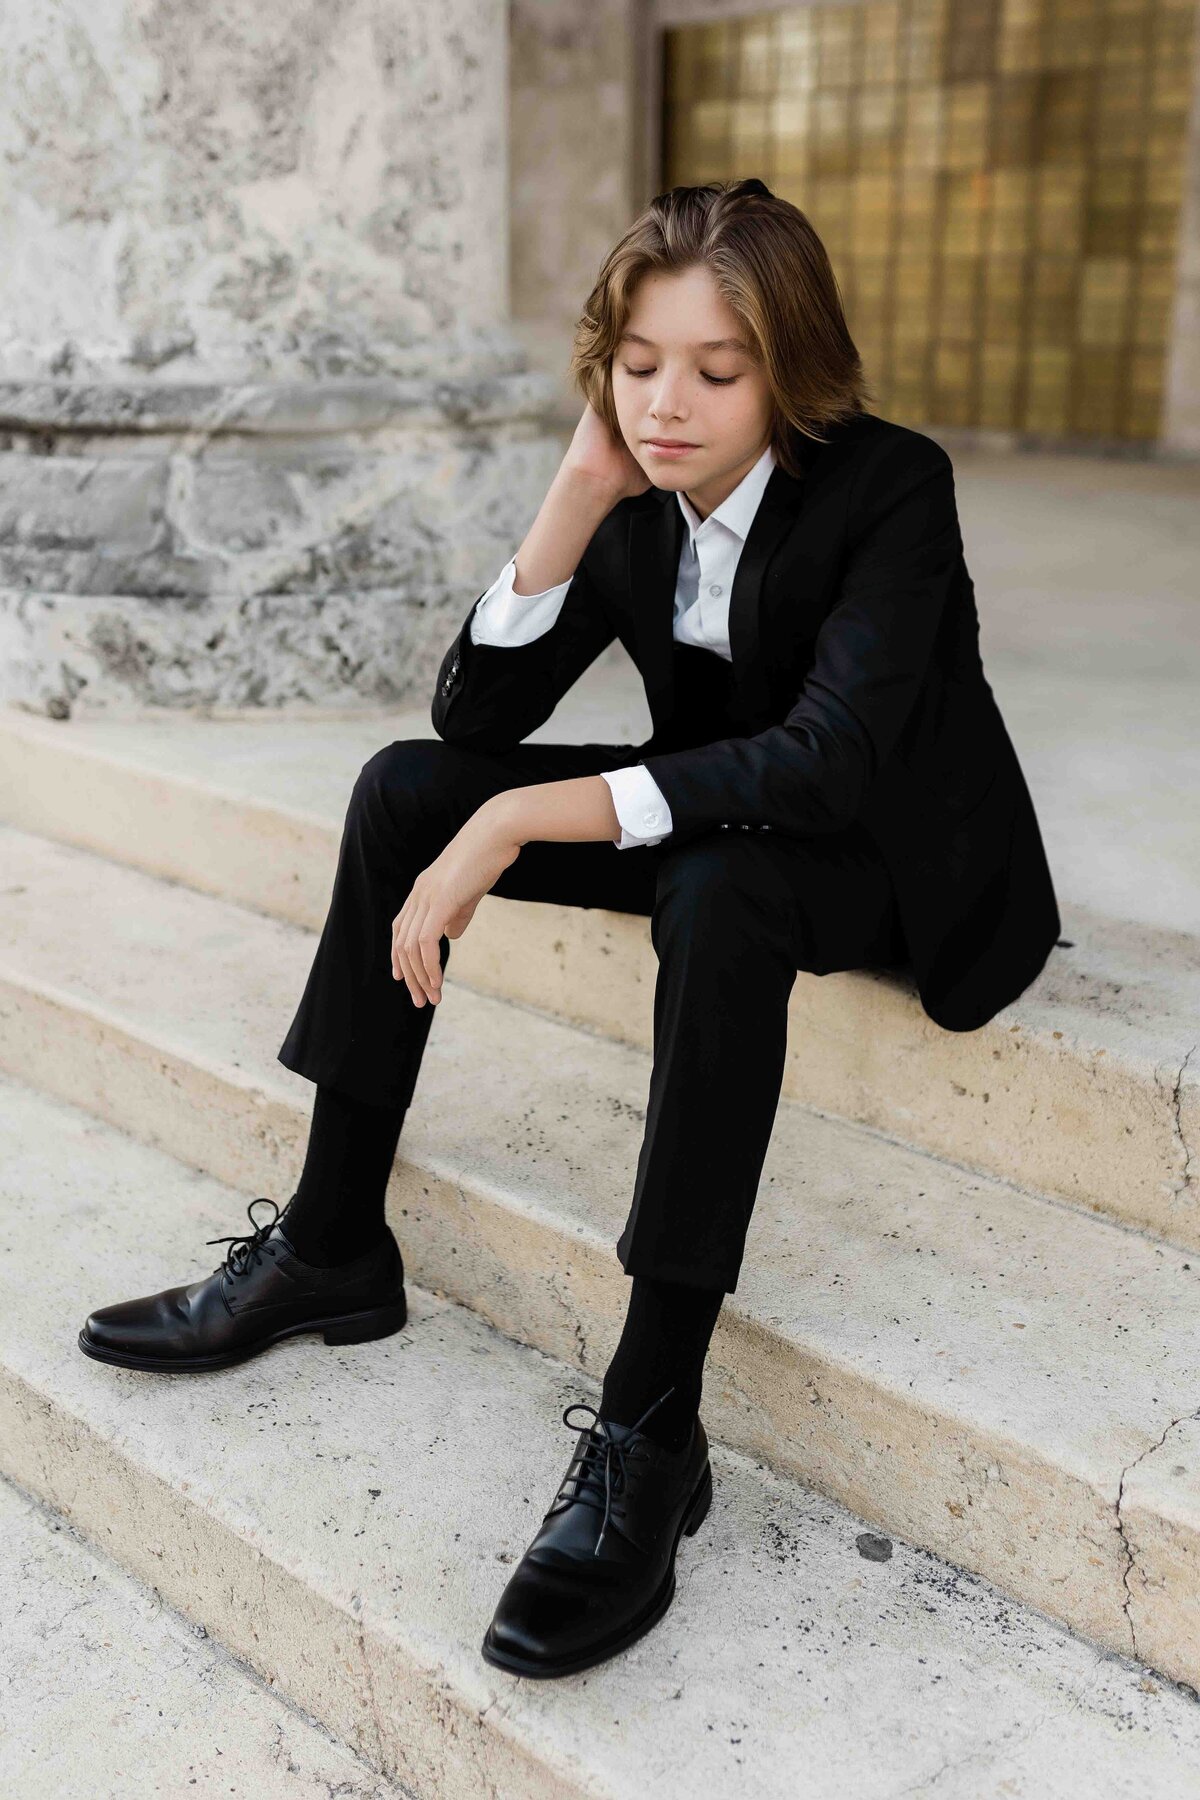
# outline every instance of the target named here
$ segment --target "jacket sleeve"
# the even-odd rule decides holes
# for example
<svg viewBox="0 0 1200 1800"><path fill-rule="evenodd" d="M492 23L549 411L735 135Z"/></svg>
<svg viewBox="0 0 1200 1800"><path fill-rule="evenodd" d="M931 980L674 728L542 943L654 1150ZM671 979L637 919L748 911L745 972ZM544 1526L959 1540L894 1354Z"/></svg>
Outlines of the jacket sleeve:
<svg viewBox="0 0 1200 1800"><path fill-rule="evenodd" d="M945 607L957 584L962 548L950 458L929 440L918 462L908 441L895 444L858 476L849 511L847 559L835 602L817 632L811 669L785 719L752 737L728 738L694 748L644 757L643 761L665 796L677 834L690 834L725 823L765 826L797 837L846 829L859 815L877 772L890 754L921 690Z"/></svg>
<svg viewBox="0 0 1200 1800"><path fill-rule="evenodd" d="M616 631L588 573L585 558L575 571L553 624L525 645L475 643L471 634L471 621L487 591L477 597L439 669L431 709L432 728L445 742L495 754L514 747L548 719L563 696L615 637Z"/></svg>

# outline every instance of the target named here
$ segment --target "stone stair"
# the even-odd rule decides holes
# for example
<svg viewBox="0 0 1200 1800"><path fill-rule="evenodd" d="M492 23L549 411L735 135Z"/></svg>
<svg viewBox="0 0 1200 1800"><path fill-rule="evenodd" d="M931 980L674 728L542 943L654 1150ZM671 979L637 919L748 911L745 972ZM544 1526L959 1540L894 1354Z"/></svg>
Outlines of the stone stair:
<svg viewBox="0 0 1200 1800"><path fill-rule="evenodd" d="M876 1533L840 1503L714 1441L715 1502L699 1533L681 1544L676 1601L654 1632L600 1668L548 1684L499 1675L477 1653L493 1604L549 1500L575 1438L560 1417L570 1402L600 1397L596 1382L414 1281L406 1330L374 1344L330 1350L316 1335L287 1340L247 1364L206 1375L163 1377L96 1364L77 1353L75 1334L89 1300L149 1291L210 1267L201 1245L233 1224L244 1195L79 1109L0 1076L6 1153L0 1177L8 1303L0 1313L0 1441L7 1475L87 1543L56 1559L27 1547L32 1521L5 1533L5 1649L14 1659L0 1736L0 1789L38 1800L64 1794L187 1793L190 1780L153 1786L149 1776L186 1753L208 1772L200 1793L274 1794L282 1756L301 1796L319 1775L330 1793L376 1795L360 1765L422 1800L637 1800L693 1796L883 1800L936 1792L940 1800L1103 1793L1112 1800L1176 1800L1194 1779L1200 1724L1195 1698L1128 1658L1103 1651L919 1546ZM178 1628L156 1621L159 1651L146 1669L147 1600L129 1602L98 1559L117 1564L245 1665L220 1679ZM91 1612L72 1623L101 1672L74 1686L70 1741L41 1697L51 1688L57 1706L80 1655L60 1625L84 1586ZM235 1697L243 1788L215 1779ZM308 1717L270 1726L272 1695ZM73 1783L59 1779L73 1745L87 1772ZM347 1757L338 1786L332 1764L337 1744ZM136 1682L124 1712L108 1699ZM148 1702L167 1722L141 1718Z"/></svg>
<svg viewBox="0 0 1200 1800"><path fill-rule="evenodd" d="M128 1800L131 1794L174 1800L190 1792L265 1800L401 1800L412 1792L382 1778L225 1650L204 1628L163 1605L160 1595L116 1566L49 1509L0 1479L0 1585L5 1597L5 1707L0 1732L0 1792L35 1799L85 1794L88 1800Z"/></svg>
<svg viewBox="0 0 1200 1800"><path fill-rule="evenodd" d="M784 1094L970 1167L1069 1201L1193 1250L1200 1244L1200 938L1101 913L1061 895L1064 937L1037 983L986 1027L970 1034L944 1032L925 1016L906 980L854 971L798 979L791 1000ZM65 725L0 707L0 819L317 931L325 915L346 800L360 766L375 749L396 737L431 735L424 709L378 718L138 722L91 720ZM465 935L452 945L448 979L556 1014L573 1023L649 1050L656 964L646 919L608 912L486 898ZM562 735L562 709L533 737ZM599 732L600 720L584 709L575 722ZM623 735L611 713L603 740Z"/></svg>
<svg viewBox="0 0 1200 1800"><path fill-rule="evenodd" d="M1171 1756L1200 1737L1200 1402L1193 1379L1200 1306L1195 1143L1200 1096L1194 940L1064 904L1064 946L1033 990L979 1034L938 1033L903 984L861 974L797 979L788 1076L738 1284L717 1321L704 1392L720 1501L680 1554L680 1595L666 1621L623 1658L561 1684L498 1681L476 1652L496 1597L549 1499L574 1436L556 1422L565 1403L594 1393L621 1324L627 1283L615 1260L644 1120L654 963L645 919L486 898L452 958L388 1197L412 1284L412 1334L341 1352L296 1339L237 1371L167 1381L87 1363L73 1337L90 1306L186 1278L202 1238L242 1229L247 1197L290 1194L302 1159L312 1087L276 1061L328 898L344 800L361 761L390 737L429 734L421 718L59 724L11 713L0 724L0 1034L6 1140L4 1229L18 1300L3 1329L4 1469L212 1633L382 1775L423 1794L656 1794L793 1793L801 1768L814 1794L987 1793L1077 1794L1092 1755L1106 1791L1178 1792ZM945 1639L907 1602L881 1600L875 1555L896 1535L896 1555L937 1591ZM1114 1692L1124 1710L1155 1694L1156 1757L1112 1735ZM1052 1694L1028 1687L1040 1656L1061 1659ZM668 1698L671 1726L650 1725L649 1701Z"/></svg>

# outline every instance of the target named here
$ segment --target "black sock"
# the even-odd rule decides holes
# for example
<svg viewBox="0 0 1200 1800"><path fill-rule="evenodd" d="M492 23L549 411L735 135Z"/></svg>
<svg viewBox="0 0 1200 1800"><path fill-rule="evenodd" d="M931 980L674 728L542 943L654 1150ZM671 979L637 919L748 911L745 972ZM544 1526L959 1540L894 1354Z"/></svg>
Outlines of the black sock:
<svg viewBox="0 0 1200 1800"><path fill-rule="evenodd" d="M621 1337L605 1375L599 1412L623 1425L631 1425L672 1386L674 1390L640 1426L646 1435L672 1449L681 1449L688 1439L701 1397L703 1364L726 1290L635 1276L632 1281L626 1318Z"/></svg>
<svg viewBox="0 0 1200 1800"><path fill-rule="evenodd" d="M352 1097L323 1084L317 1084L306 1156L298 1187L279 1222L301 1259L321 1267L351 1261L381 1242L386 1232L385 1195L406 1108L381 1106Z"/></svg>

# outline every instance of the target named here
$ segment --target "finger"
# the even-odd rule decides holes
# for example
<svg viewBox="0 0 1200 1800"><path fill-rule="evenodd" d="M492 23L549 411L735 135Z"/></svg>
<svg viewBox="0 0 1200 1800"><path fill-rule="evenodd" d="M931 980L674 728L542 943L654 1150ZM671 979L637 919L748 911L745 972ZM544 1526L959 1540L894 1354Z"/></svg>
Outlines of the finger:
<svg viewBox="0 0 1200 1800"><path fill-rule="evenodd" d="M404 946L412 966L424 990L432 1000L434 985L431 981L427 961L427 937L432 910L428 899L417 899L404 938Z"/></svg>
<svg viewBox="0 0 1200 1800"><path fill-rule="evenodd" d="M391 958L392 972L395 979L403 979L403 972L398 951L402 936L406 929L411 906L411 896L392 922L391 941Z"/></svg>
<svg viewBox="0 0 1200 1800"><path fill-rule="evenodd" d="M419 967L423 968L426 988L432 1002L436 1002L440 997L442 978L440 951L441 932L436 928L435 916L431 907L427 907L423 915L418 922L417 941L419 957Z"/></svg>
<svg viewBox="0 0 1200 1800"><path fill-rule="evenodd" d="M430 998L428 979L424 964L423 951L415 925L411 927L404 943L404 951L415 978L425 996Z"/></svg>
<svg viewBox="0 0 1200 1800"><path fill-rule="evenodd" d="M440 1002L442 990L442 980L439 950L440 934L435 934L431 938L427 937L425 941L425 967L427 975L427 990L433 1003Z"/></svg>
<svg viewBox="0 0 1200 1800"><path fill-rule="evenodd" d="M407 984L414 1004L418 1006L425 1004L425 993L403 944L399 944L397 952L401 966L403 978Z"/></svg>
<svg viewBox="0 0 1200 1800"><path fill-rule="evenodd" d="M394 963L399 972L399 978L406 982L415 1005L422 1005L425 1001L425 991L406 949L406 940L411 928L410 924L415 908L414 898L411 894L395 923L392 948Z"/></svg>

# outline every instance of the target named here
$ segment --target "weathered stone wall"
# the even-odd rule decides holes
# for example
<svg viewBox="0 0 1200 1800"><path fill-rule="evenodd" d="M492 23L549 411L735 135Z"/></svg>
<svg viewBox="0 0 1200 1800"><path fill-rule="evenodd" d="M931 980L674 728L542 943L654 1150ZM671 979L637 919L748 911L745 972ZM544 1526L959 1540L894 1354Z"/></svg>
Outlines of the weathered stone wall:
<svg viewBox="0 0 1200 1800"><path fill-rule="evenodd" d="M7 375L159 372L235 381L251 376L369 374L407 368L413 344L472 332L507 317L506 8L496 0L205 0L185 5L176 0L2 0L4 55L0 65L0 233L5 244L0 366Z"/></svg>
<svg viewBox="0 0 1200 1800"><path fill-rule="evenodd" d="M575 322L605 255L655 189L643 160L641 83L647 68L644 38L650 10L641 0L513 0L511 11L511 286L513 325L534 364L554 381L557 414L565 430L573 427L584 404L566 375Z"/></svg>
<svg viewBox="0 0 1200 1800"><path fill-rule="evenodd" d="M4 697L63 716L75 705L279 703L293 699L390 701L426 686L476 592L523 533L558 459L543 420L551 386L530 367L508 323L507 10L503 0L198 0L49 0L35 8L0 0L5 55L0 67L0 237L10 251L0 263L0 676Z"/></svg>

